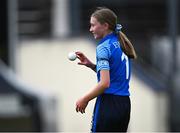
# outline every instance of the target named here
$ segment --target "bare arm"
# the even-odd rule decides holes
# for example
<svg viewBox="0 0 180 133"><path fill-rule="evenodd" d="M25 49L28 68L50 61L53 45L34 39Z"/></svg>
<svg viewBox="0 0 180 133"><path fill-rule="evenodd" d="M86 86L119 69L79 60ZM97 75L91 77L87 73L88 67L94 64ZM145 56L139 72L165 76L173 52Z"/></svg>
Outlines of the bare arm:
<svg viewBox="0 0 180 133"><path fill-rule="evenodd" d="M104 92L106 88L107 89L109 87L110 83L110 79L109 70L101 70L100 72L101 78L99 83L89 92L84 96L77 101L76 106L76 111L78 112L80 111L81 113L85 113L85 109L89 101L95 98Z"/></svg>
<svg viewBox="0 0 180 133"><path fill-rule="evenodd" d="M82 52L76 52L77 58L81 61L77 63L80 65L83 65L87 67L92 69L92 70L96 72L96 65L89 60Z"/></svg>

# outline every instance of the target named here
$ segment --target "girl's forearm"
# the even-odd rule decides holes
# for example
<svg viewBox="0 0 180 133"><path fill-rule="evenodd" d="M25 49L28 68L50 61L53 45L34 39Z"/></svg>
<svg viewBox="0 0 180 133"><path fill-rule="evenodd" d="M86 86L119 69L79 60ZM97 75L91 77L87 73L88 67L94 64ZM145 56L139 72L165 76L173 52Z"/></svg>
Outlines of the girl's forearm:
<svg viewBox="0 0 180 133"><path fill-rule="evenodd" d="M87 102L88 102L95 98L104 92L107 87L108 89L108 85L104 84L100 82L91 90L91 91L84 96L84 100Z"/></svg>

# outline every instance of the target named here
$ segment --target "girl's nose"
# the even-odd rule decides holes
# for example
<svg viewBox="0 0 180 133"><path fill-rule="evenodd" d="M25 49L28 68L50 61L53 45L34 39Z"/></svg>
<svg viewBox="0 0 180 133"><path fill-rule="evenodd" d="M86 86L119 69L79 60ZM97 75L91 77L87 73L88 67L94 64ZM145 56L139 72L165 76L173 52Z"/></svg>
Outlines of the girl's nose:
<svg viewBox="0 0 180 133"><path fill-rule="evenodd" d="M90 26L89 31L92 32L93 30L92 26Z"/></svg>
<svg viewBox="0 0 180 133"><path fill-rule="evenodd" d="M92 28L90 26L89 31L92 32Z"/></svg>

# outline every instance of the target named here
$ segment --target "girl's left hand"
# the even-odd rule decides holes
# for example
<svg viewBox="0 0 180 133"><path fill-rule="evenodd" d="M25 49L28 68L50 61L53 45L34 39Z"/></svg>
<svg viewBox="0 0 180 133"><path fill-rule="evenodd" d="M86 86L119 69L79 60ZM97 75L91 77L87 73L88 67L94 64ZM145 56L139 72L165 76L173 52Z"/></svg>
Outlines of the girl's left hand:
<svg viewBox="0 0 180 133"><path fill-rule="evenodd" d="M85 110L88 104L88 102L83 99L85 98L80 98L76 103L76 110L77 112L81 112L82 114L85 113Z"/></svg>

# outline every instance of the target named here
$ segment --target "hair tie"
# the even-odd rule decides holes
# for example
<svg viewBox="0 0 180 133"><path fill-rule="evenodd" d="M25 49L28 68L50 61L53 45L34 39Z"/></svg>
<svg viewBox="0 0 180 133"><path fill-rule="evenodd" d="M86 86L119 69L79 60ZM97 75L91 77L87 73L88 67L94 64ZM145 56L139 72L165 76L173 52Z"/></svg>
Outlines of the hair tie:
<svg viewBox="0 0 180 133"><path fill-rule="evenodd" d="M115 32L118 34L121 30L122 29L122 25L120 24L116 24L116 27Z"/></svg>

